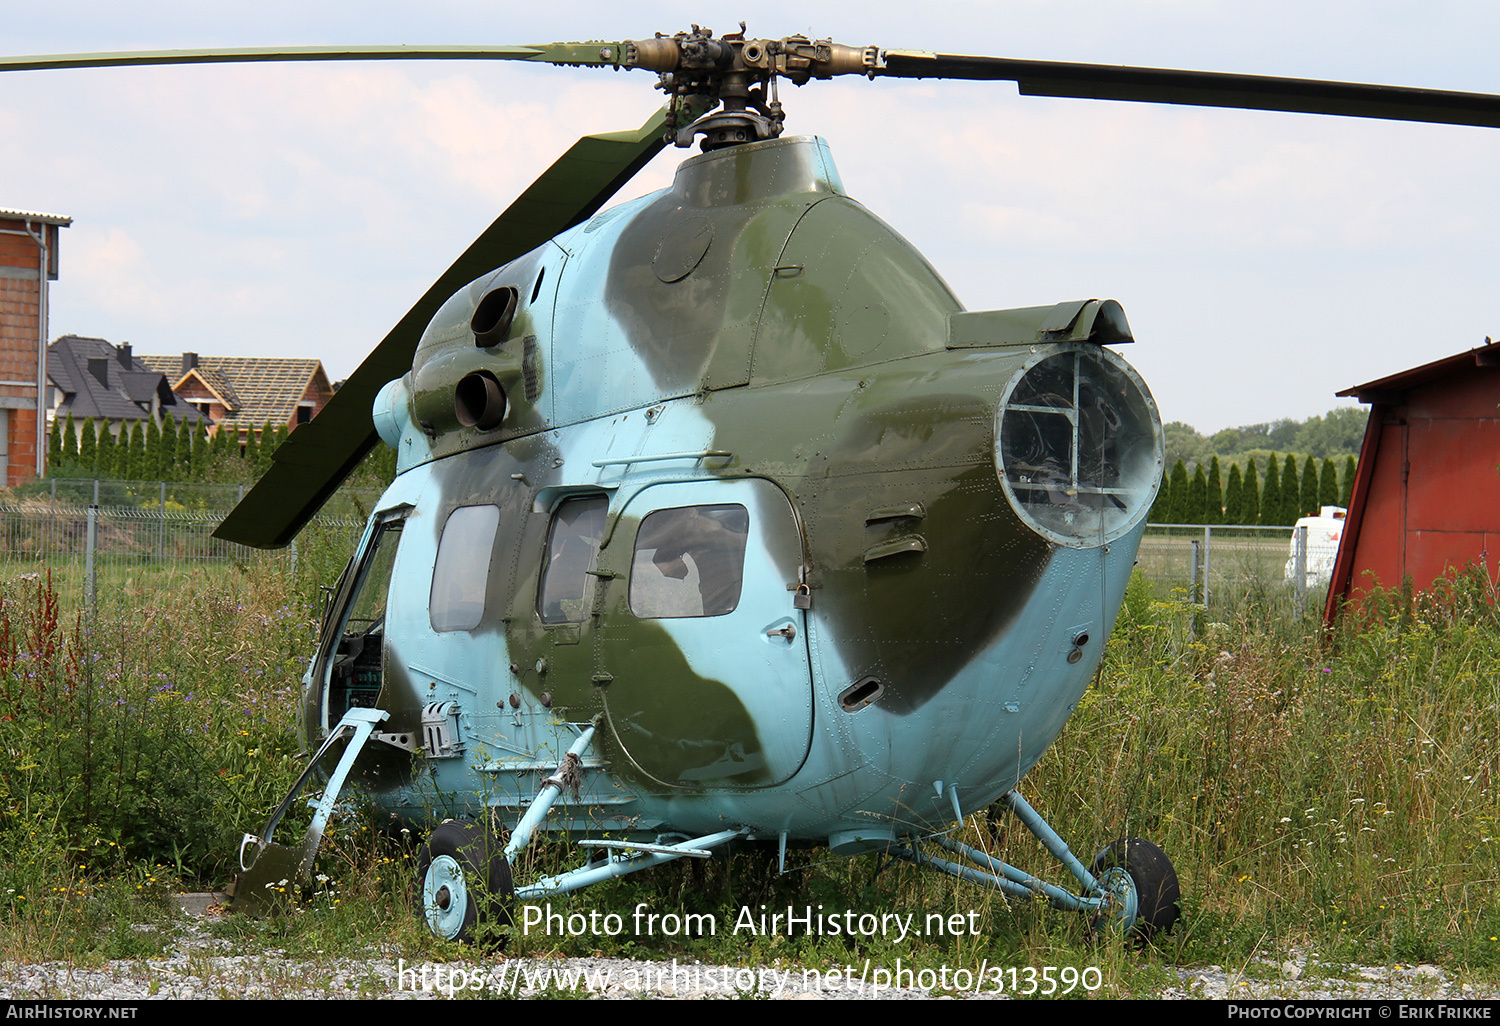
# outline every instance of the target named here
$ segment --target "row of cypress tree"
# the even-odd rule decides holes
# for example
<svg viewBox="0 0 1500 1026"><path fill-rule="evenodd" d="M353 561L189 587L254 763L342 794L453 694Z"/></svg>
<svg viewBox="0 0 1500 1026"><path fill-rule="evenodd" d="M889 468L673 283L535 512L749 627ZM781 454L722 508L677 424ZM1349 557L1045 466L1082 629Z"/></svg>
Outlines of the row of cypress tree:
<svg viewBox="0 0 1500 1026"><path fill-rule="evenodd" d="M1255 461L1251 459L1243 473L1238 463L1231 464L1227 482L1223 480L1219 459L1215 455L1206 471L1199 463L1190 476L1182 460L1178 459L1163 484L1148 519L1153 523L1264 526L1292 526L1299 517L1316 515L1321 507L1329 505L1348 507L1357 463L1353 456L1348 457L1341 476L1331 458L1322 460L1321 470L1313 457L1307 457L1299 471L1295 456L1288 454L1283 462L1274 454L1268 459L1263 484L1259 478Z"/></svg>
<svg viewBox="0 0 1500 1026"><path fill-rule="evenodd" d="M237 431L221 429L210 438L201 419L194 425L178 422L168 413L160 427L153 421L121 423L117 436L103 421L85 420L80 431L71 413L62 421L53 422L48 458L50 474L75 475L125 480L203 481L258 477L270 464L271 453L286 439L287 426L274 427L270 424L241 438Z"/></svg>

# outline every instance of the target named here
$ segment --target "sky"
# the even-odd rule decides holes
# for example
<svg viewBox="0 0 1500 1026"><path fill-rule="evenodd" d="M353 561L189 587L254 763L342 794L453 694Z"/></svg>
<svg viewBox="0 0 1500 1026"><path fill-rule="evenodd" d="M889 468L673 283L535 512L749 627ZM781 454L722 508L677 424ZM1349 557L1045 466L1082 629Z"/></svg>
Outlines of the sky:
<svg viewBox="0 0 1500 1026"><path fill-rule="evenodd" d="M1010 83L845 80L782 88L788 132L828 138L847 190L921 249L971 310L1032 306L1095 296L1121 302L1138 341L1123 351L1152 388L1164 418L1204 430L1327 412L1338 390L1477 346L1500 329L1500 312L1487 308L1498 257L1500 130L1020 96ZM508 64L397 63L72 70L0 74L0 207L68 215L50 330L132 342L137 352L319 357L333 379L344 378L462 249L580 134L637 127L659 102L651 74ZM228 46L406 43L503 43L644 38L704 23L722 34L747 17L752 37L803 33L856 45L1386 83L1481 92L1500 89L1493 61L1500 4L1180 0L933 3L671 3L535 5L455 0L225 4L160 0L149 5L56 0L10 10L0 29L0 52L14 54ZM667 150L624 189L622 200L669 185L674 165L695 151Z"/></svg>

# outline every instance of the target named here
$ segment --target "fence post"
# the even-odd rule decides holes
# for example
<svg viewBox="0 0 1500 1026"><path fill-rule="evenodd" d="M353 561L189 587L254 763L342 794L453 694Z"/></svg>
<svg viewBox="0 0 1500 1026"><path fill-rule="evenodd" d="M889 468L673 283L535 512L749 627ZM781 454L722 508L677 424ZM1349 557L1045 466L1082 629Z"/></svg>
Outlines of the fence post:
<svg viewBox="0 0 1500 1026"><path fill-rule="evenodd" d="M159 540L158 549L158 557L164 556L165 544L165 523L166 481L159 482L160 494L160 506L161 516L158 527L158 536Z"/></svg>
<svg viewBox="0 0 1500 1026"><path fill-rule="evenodd" d="M1300 619L1305 613L1307 586L1308 528L1306 524L1296 527L1295 533L1294 580L1296 616Z"/></svg>
<svg viewBox="0 0 1500 1026"><path fill-rule="evenodd" d="M1199 600L1200 588L1200 572L1201 562L1200 541L1195 539L1191 543L1190 569L1191 573L1190 584L1190 601L1196 604Z"/></svg>
<svg viewBox="0 0 1500 1026"><path fill-rule="evenodd" d="M86 604L91 616L96 611L97 599L96 555L97 541L97 524L99 508L98 503L88 505L87 515L85 565L85 590Z"/></svg>
<svg viewBox="0 0 1500 1026"><path fill-rule="evenodd" d="M1210 574L1212 554L1211 532L1213 528L1205 524L1204 529L1203 554L1203 586L1202 591L1203 597L1202 601L1205 609L1210 605Z"/></svg>

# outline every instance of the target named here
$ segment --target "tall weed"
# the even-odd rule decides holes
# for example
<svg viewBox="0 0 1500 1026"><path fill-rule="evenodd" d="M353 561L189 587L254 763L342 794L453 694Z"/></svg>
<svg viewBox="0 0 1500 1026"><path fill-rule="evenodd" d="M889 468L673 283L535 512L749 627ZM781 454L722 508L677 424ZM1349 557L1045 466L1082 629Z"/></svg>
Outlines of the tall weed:
<svg viewBox="0 0 1500 1026"><path fill-rule="evenodd" d="M1201 610L1164 600L1122 618L1093 690L1023 788L1066 837L1108 839L1126 834L1152 838L1176 861L1193 914L1185 925L1187 957L1219 956L1226 946L1304 940L1390 958L1417 951L1474 964L1500 963L1500 948L1479 925L1498 914L1490 895L1500 874L1500 813L1495 788L1500 730L1500 633L1494 584L1474 568L1452 575L1427 592L1376 593L1330 634L1314 621L1268 616L1244 605L1230 623L1201 623Z"/></svg>
<svg viewBox="0 0 1500 1026"><path fill-rule="evenodd" d="M1161 964L1246 963L1296 944L1373 959L1440 961L1481 973L1500 968L1500 902L1491 899L1500 876L1500 631L1494 585L1478 571L1463 571L1429 592L1374 594L1330 633L1311 617L1297 618L1273 587L1211 611L1134 581L1093 687L1021 790L1083 859L1121 835L1153 839L1178 866L1186 912L1175 933L1142 954L1090 934L1082 918L1023 903L908 865L795 851L785 878L765 852L746 851L721 863L676 865L553 901L557 909L714 911L721 923L744 907L820 904L831 910L979 912L983 933L899 946L886 938L736 938L722 936L516 937L515 953L625 953L825 962L900 958L919 965L1100 964L1114 993L1128 993ZM99 894L157 893L167 882L222 883L241 831L261 820L299 771L294 733L297 682L314 643L317 583L330 581L342 555L307 535L297 571L201 569L146 587L128 614L104 611L91 621L42 574L0 584L0 913L12 938L78 945L82 929L115 936L92 912ZM413 922L411 843L354 826L329 838L323 868L333 879L308 916L236 929L322 948L340 922L355 936L397 931L407 945L436 943L394 925ZM969 842L1064 886L1067 876L1006 813L966 824Z"/></svg>
<svg viewBox="0 0 1500 1026"><path fill-rule="evenodd" d="M66 609L49 574L29 574L0 587L0 879L35 880L57 850L35 851L35 836L50 836L72 864L100 843L109 845L129 863L166 866L188 882L223 882L239 834L296 774L294 724L298 681L313 640L312 614L306 602L286 599L294 582L217 568L184 573L129 613L112 604L92 618L77 608Z"/></svg>

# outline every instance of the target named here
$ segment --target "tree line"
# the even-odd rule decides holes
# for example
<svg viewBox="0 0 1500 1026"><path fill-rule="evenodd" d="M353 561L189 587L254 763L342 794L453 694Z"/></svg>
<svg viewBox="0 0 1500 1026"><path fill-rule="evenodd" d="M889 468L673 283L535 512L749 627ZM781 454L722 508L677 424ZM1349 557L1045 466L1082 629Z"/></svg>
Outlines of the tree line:
<svg viewBox="0 0 1500 1026"><path fill-rule="evenodd" d="M1306 457L1299 471L1295 456L1288 454L1283 461L1274 453L1268 457L1262 480L1255 459L1249 459L1243 472L1238 462L1232 463L1226 480L1217 456L1213 456L1206 471L1200 462L1190 476L1182 459L1177 459L1169 475L1164 477L1159 494L1148 516L1151 523L1261 526L1292 526L1299 517L1316 515L1322 506L1348 507L1357 463L1352 455L1346 458L1341 476L1333 459L1324 458L1320 467L1315 457Z"/></svg>
<svg viewBox="0 0 1500 1026"><path fill-rule="evenodd" d="M1271 454L1294 453L1319 460L1332 459L1338 465L1359 452L1368 418L1368 411L1359 407L1341 407L1303 421L1287 419L1227 428L1207 437L1187 423L1173 421L1163 425L1167 463L1170 467L1176 459L1182 459L1190 473L1195 464L1202 464L1207 472L1211 457L1217 455L1224 467L1254 459L1261 468L1267 467Z"/></svg>
<svg viewBox="0 0 1500 1026"><path fill-rule="evenodd" d="M268 424L241 434L235 427L222 425L210 436L202 419L190 425L166 414L159 427L153 420L120 423L117 434L105 422L86 419L80 430L71 414L52 425L47 465L51 476L153 481L251 483L270 467L273 453L287 438L289 426ZM374 474L387 482L395 476L395 451L381 444L370 457Z"/></svg>
<svg viewBox="0 0 1500 1026"><path fill-rule="evenodd" d="M271 452L286 438L286 425L276 428L268 422L260 431L251 430L242 437L236 431L221 428L210 437L201 419L191 424L177 421L168 413L159 427L154 420L120 423L117 434L105 423L86 418L80 430L71 413L63 420L53 422L48 458L49 472L54 476L96 477L124 480L207 481L258 477L269 466Z"/></svg>

